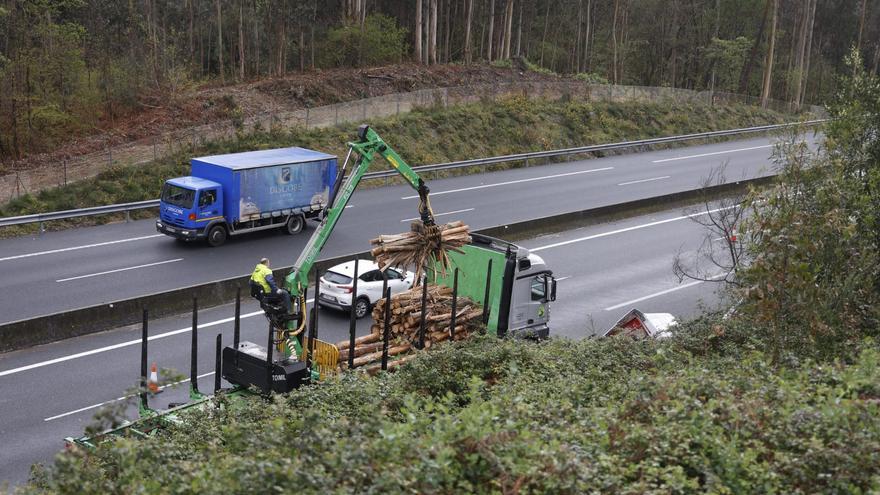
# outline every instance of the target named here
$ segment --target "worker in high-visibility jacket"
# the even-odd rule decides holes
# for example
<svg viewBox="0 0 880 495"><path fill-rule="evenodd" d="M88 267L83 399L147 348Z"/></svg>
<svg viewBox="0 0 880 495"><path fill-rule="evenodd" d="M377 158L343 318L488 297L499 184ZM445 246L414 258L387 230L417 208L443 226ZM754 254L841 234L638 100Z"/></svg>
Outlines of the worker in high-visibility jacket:
<svg viewBox="0 0 880 495"><path fill-rule="evenodd" d="M268 302L273 303L281 302L285 310L285 314L290 314L291 310L291 298L289 292L278 287L274 279L273 273L270 267L270 260L264 256L256 266L251 276L251 280L260 285L263 290L263 296Z"/></svg>

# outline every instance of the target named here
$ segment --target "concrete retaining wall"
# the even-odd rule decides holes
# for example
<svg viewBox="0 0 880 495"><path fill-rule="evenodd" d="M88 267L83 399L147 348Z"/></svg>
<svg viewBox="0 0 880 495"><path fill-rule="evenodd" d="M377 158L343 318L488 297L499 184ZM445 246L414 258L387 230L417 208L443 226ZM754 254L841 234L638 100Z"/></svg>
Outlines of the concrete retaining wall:
<svg viewBox="0 0 880 495"><path fill-rule="evenodd" d="M234 300L236 292L241 286L242 297L248 297L248 275L241 276L138 297L4 324L0 325L0 353L118 327L141 323L143 309L148 309L150 320L190 311L193 297L199 298L199 307L204 308L228 303ZM577 227L688 205L744 191L749 187L767 185L776 177L764 177L700 189L687 191L535 219L477 230L483 234L514 241L545 233L562 231ZM357 256L369 257L369 250L321 260L315 266L320 271ZM286 276L291 267L282 267L279 271Z"/></svg>

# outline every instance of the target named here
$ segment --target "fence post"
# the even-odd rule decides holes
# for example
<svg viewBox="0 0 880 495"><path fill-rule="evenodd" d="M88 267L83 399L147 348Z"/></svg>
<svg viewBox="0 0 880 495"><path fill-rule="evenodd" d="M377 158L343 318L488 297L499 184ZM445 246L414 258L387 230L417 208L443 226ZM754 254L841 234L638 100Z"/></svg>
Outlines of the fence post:
<svg viewBox="0 0 880 495"><path fill-rule="evenodd" d="M67 159L63 160L63 176L64 184L66 187L68 183L67 174L68 166L67 168Z"/></svg>
<svg viewBox="0 0 880 495"><path fill-rule="evenodd" d="M334 125L338 125L338 104L335 104L334 106L335 114L334 121Z"/></svg>
<svg viewBox="0 0 880 495"><path fill-rule="evenodd" d="M396 103L396 115L399 115L400 113L401 93L398 92L397 94Z"/></svg>
<svg viewBox="0 0 880 495"><path fill-rule="evenodd" d="M310 109L308 106L306 109L305 128L308 129L309 127L310 113Z"/></svg>

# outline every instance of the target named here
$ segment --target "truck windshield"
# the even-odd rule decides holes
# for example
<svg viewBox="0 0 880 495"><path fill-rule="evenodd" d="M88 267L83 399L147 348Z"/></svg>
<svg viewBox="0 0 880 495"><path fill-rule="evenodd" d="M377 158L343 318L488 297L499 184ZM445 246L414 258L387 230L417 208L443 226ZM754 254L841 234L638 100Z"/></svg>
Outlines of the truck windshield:
<svg viewBox="0 0 880 495"><path fill-rule="evenodd" d="M161 201L176 206L184 208L192 208L195 196L195 191L168 183L166 183L163 188L161 197Z"/></svg>

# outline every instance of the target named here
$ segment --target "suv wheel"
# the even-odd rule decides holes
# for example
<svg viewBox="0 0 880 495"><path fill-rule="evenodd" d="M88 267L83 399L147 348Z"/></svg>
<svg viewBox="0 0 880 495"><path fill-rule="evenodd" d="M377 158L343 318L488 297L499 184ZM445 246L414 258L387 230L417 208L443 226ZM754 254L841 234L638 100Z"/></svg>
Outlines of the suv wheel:
<svg viewBox="0 0 880 495"><path fill-rule="evenodd" d="M369 307L371 306L369 300L364 297L359 297L355 302L355 317L358 319L362 318L368 314L371 308Z"/></svg>

